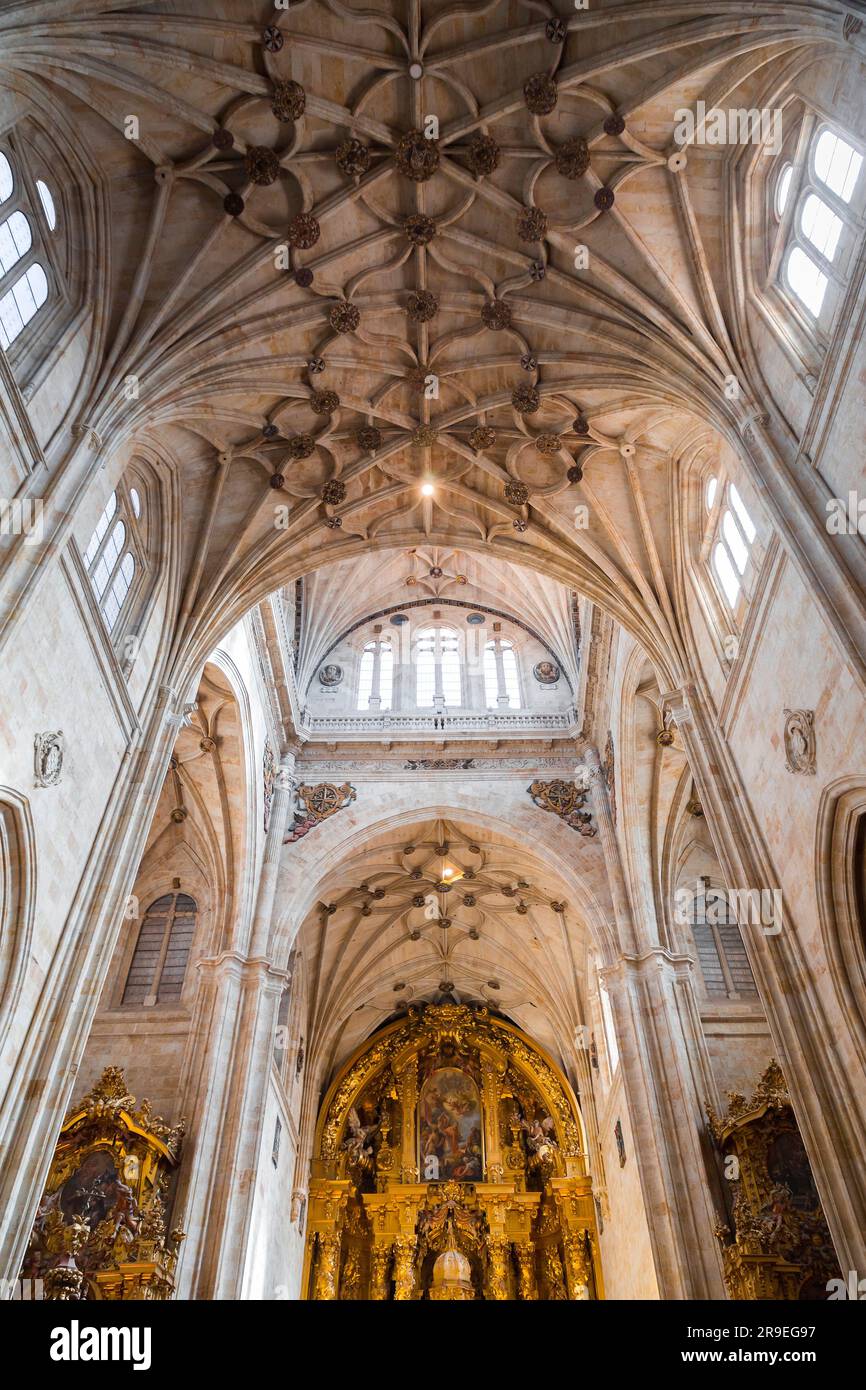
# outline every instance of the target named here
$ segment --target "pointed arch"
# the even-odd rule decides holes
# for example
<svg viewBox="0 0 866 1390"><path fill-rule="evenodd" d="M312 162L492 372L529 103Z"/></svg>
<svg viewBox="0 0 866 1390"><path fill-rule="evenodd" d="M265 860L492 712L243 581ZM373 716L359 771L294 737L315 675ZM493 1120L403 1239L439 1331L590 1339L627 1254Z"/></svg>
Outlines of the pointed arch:
<svg viewBox="0 0 866 1390"><path fill-rule="evenodd" d="M36 895L36 841L31 811L27 799L12 789L0 786L0 1047L4 1041L22 989L33 932Z"/></svg>

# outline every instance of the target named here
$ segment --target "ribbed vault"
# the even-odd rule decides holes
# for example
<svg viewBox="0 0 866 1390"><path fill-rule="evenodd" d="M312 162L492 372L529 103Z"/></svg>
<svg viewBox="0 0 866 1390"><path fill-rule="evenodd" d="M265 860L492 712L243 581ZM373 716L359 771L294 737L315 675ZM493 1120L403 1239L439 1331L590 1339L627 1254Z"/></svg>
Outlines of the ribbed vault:
<svg viewBox="0 0 866 1390"><path fill-rule="evenodd" d="M525 841L516 842L507 833L463 825L458 818L441 817L372 835L319 885L320 902L303 923L295 947L303 955L310 1024L310 1061L325 1076L386 1018L413 1003L441 999L484 1000L527 1030L560 1059L571 1059L586 1008L582 1005L588 931L555 869Z"/></svg>
<svg viewBox="0 0 866 1390"><path fill-rule="evenodd" d="M562 4L383 0L361 10L335 0L276 9L239 0L128 4L73 0L62 8L34 2L7 6L0 17L3 75L45 124L71 129L93 180L87 192L93 266L103 267L90 355L49 452L61 459L74 424L96 451L74 456L82 479L138 437L152 444L180 482L181 514L172 519L181 572L177 659L198 660L249 605L298 574L379 548L459 547L533 569L600 602L636 635L669 681L681 674L686 646L678 604L678 500L682 471L696 450L728 449L764 395L738 293L745 240L740 174L761 180L760 152L674 144L674 111L701 98L745 107L783 101L805 65L832 60L846 42L845 5L716 0L711 4L596 1L584 12ZM736 401L723 388L732 373L743 387Z"/></svg>

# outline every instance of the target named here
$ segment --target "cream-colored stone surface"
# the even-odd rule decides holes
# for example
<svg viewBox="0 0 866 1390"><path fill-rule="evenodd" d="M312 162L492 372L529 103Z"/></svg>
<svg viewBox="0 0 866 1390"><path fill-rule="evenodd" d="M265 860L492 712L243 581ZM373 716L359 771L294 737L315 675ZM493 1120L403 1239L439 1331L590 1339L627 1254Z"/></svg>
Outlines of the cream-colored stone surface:
<svg viewBox="0 0 866 1390"><path fill-rule="evenodd" d="M791 228L773 214L777 176L823 121L864 145L864 40L843 3L795 7L782 28L773 6L668 6L664 23L638 5L622 40L620 0L555 8L569 27L564 47L545 33L546 16L485 7L469 18L424 0L410 6L426 48L420 80L404 71L415 33L400 5L369 25L321 4L277 14L287 42L269 54L248 0L190 0L138 10L81 0L74 24L54 6L7 7L0 14L0 148L57 194L57 233L36 222L53 281L51 299L0 361L0 499L42 506L39 534L0 536L0 1275L16 1276L63 1113L109 1063L124 1066L131 1090L189 1128L174 1212L188 1233L178 1271L181 1298L298 1298L315 1111L336 1067L397 1010L444 996L497 1008L549 1049L579 1092L586 1158L604 1224L600 1247L609 1298L723 1298L714 1220L724 1212L703 1112L780 1060L843 1268L866 1262L862 817L866 814L866 559L861 536L827 531L827 499L863 494L863 173L824 318L812 325L791 300L780 271ZM430 723L412 705L412 643L398 673L400 723L354 720L360 646L398 610L418 626L477 608L516 640L522 709L487 723L479 671L465 671L467 700ZM706 879L717 890L781 892L781 931L741 920L748 998L707 977L678 895ZM179 1000L132 1007L121 1002L143 915L154 898L177 890L196 899L196 925ZM82 559L108 496L134 479L145 495L135 587L112 635ZM676 168L675 111L712 97L718 86L738 108L778 102L784 117L780 149L692 142ZM443 929L412 904L414 872L446 838L457 866L477 863L485 892ZM709 478L737 488L756 527L737 602L729 606L711 564L725 502L706 510ZM439 169L427 182L406 177L393 156L401 136L430 115L439 120ZM784 744L785 710L814 712L815 772L791 773ZM531 784L578 783L591 835L532 802ZM298 835L304 787L353 788L344 808ZM58 785L34 785L34 736L62 729L66 747ZM554 65L557 108L538 118L527 112L523 83ZM251 183L243 159L253 145L278 149L282 168L272 185ZM590 170L569 181L550 159L573 136L587 138ZM306 112L282 124L271 113L275 82L302 83ZM482 127L501 147L497 170L473 176L468 143ZM350 132L373 150L367 174L344 174L335 153ZM315 215L319 237L276 256L299 212ZM412 246L403 224L414 213L435 220L433 241ZM521 240L517 218L529 208L548 215L536 242ZM436 314L419 324L407 310L419 289L437 295ZM512 310L510 327L491 330L480 316L494 298ZM538 687L531 669L548 656L562 668L556 686ZM330 319L344 299L361 314L351 333ZM519 415L510 393L536 385L537 409ZM317 681L326 660L345 668L336 691ZM276 776L265 830L265 749ZM283 1125L279 1165L270 1161L276 1117ZM612 1132L620 1119L627 1157L621 1168Z"/></svg>

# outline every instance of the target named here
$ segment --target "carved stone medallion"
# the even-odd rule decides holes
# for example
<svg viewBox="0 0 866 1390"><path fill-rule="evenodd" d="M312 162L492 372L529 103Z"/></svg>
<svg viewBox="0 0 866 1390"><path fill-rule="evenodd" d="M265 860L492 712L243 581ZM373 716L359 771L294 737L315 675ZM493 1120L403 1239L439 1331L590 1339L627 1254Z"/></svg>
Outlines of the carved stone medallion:
<svg viewBox="0 0 866 1390"><path fill-rule="evenodd" d="M816 774L816 743L814 723L814 711L784 709L785 722L784 739L787 769L793 774L812 775Z"/></svg>
<svg viewBox="0 0 866 1390"><path fill-rule="evenodd" d="M35 736L34 753L35 786L42 787L55 786L60 782L65 748L63 731L41 733Z"/></svg>

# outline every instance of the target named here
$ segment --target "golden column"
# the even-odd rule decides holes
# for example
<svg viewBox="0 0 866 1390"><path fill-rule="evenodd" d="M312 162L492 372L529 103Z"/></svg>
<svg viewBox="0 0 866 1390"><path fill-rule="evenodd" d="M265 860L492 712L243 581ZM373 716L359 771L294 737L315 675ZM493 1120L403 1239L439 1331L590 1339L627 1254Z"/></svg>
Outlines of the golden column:
<svg viewBox="0 0 866 1390"><path fill-rule="evenodd" d="M531 1239L526 1239L514 1244L514 1250L517 1264L518 1278L518 1295L521 1300L537 1300L537 1294L535 1272L535 1252L534 1245Z"/></svg>
<svg viewBox="0 0 866 1390"><path fill-rule="evenodd" d="M374 1301L383 1301L388 1299L388 1278L392 1252L391 1244L373 1243L370 1256L370 1298Z"/></svg>
<svg viewBox="0 0 866 1390"><path fill-rule="evenodd" d="M415 1288L415 1270L414 1265L416 1242L414 1238L406 1237L401 1237L394 1242L394 1272L395 1290L394 1297L396 1301L407 1301L413 1299Z"/></svg>
<svg viewBox="0 0 866 1390"><path fill-rule="evenodd" d="M317 1238L317 1255L314 1296L315 1300L332 1301L337 1300L340 1247L340 1236L336 1233L319 1231Z"/></svg>
<svg viewBox="0 0 866 1390"><path fill-rule="evenodd" d="M591 1237L588 1230L568 1231L563 1238L563 1245L570 1298L574 1300L588 1300L590 1296L592 1269Z"/></svg>
<svg viewBox="0 0 866 1390"><path fill-rule="evenodd" d="M418 1094L417 1055L413 1053L409 1059L400 1065L396 1073L402 1116L402 1144L401 1183L417 1183L419 1178L416 1151L415 1117Z"/></svg>
<svg viewBox="0 0 866 1390"><path fill-rule="evenodd" d="M481 1047L482 1061L481 1067L483 1098L483 1118L485 1137L486 1181L499 1183L503 1181L504 1174L499 1122L499 1104L501 1080L505 1065L491 1050Z"/></svg>
<svg viewBox="0 0 866 1390"><path fill-rule="evenodd" d="M509 1299L509 1286L507 1265L509 1249L509 1242L502 1236L492 1236L488 1244L488 1295L491 1300L500 1301Z"/></svg>

